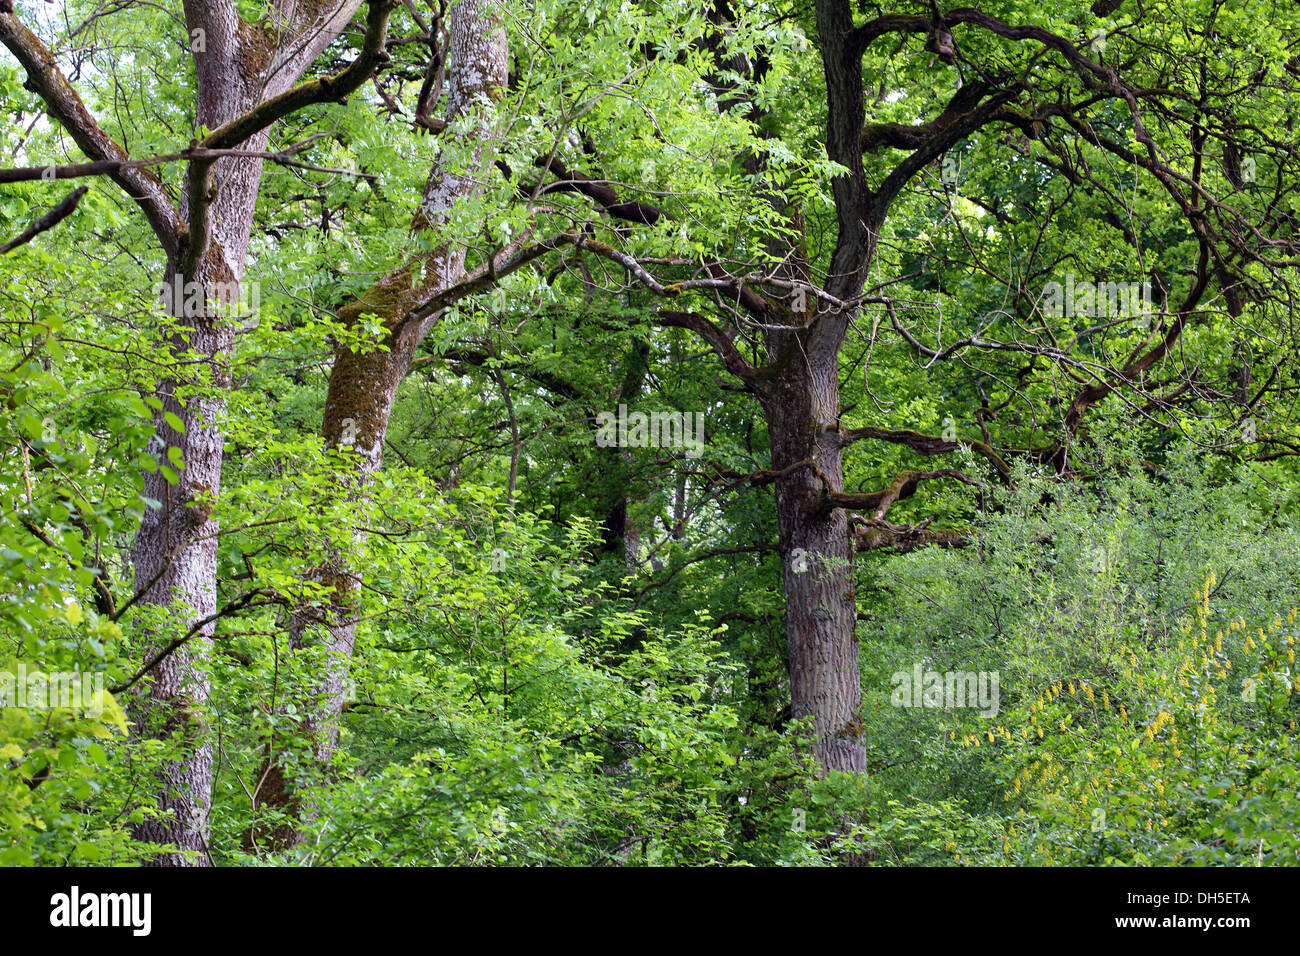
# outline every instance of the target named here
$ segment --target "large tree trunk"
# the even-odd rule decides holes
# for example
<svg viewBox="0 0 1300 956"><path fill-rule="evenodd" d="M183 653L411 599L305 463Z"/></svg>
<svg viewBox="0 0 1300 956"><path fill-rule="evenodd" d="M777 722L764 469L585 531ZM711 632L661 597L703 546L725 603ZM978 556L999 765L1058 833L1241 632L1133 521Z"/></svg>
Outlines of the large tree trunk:
<svg viewBox="0 0 1300 956"><path fill-rule="evenodd" d="M365 313L385 320L387 350L355 352L343 348L336 354L324 409L322 436L329 446L349 448L354 454L351 470L340 478L340 485L357 500L364 500L368 483L382 465L383 448L395 398L416 349L435 321L402 322L404 315L420 300L456 284L464 276L465 248L449 242L417 262L396 270L339 313L345 321L356 321ZM495 101L507 85L508 49L502 14L494 0L462 0L452 9L448 29L447 72L448 96L446 136L474 146L474 158L464 173L436 165L431 172L412 229L436 229L446 223L455 204L478 192L492 160L493 130L464 121L484 98ZM290 651L297 654L312 647L325 650L323 669L314 677L302 727L311 744L318 775L337 746L346 683L356 637L356 597L360 574L351 557L366 539L356 531L347 542L335 542L331 561L312 572L312 579L324 585L330 597L322 607L299 609L290 625ZM254 797L257 805L284 810L290 822L269 830L254 825L245 835L246 847L284 848L302 838L296 822L304 811L279 763L272 740Z"/></svg>
<svg viewBox="0 0 1300 956"><path fill-rule="evenodd" d="M164 854L151 861L154 865L207 865L207 838L213 767L212 749L202 715L211 688L206 669L215 628L218 521L210 515L210 504L220 493L224 438L221 428L230 380L227 361L234 342L234 324L213 299L216 285L241 282L261 172L261 160L222 159L213 174L226 180L207 214L213 223L210 244L192 270L173 260L162 280L167 310L185 333L170 340L178 368L185 368L191 351L201 357L198 367L208 374L162 380L155 394L164 404L155 414L157 471L145 474L144 495L160 504L146 510L131 552L141 612L152 606L168 607L176 627L197 630L188 642L157 665L146 691L132 702L132 718L143 731L161 737L179 736L188 748L184 757L163 767L157 804L162 815L132 828L137 840L172 844L195 855ZM212 129L257 105L231 59L220 72L210 63L200 66L198 124ZM174 486L165 479L161 467L170 466L165 448L179 448L184 466ZM147 632L142 635L146 658L174 635ZM170 428L164 413L176 414L185 426L181 433ZM263 150L268 136L262 132L246 145L251 150ZM181 216L191 222L188 182ZM202 302L187 292L191 284L204 290Z"/></svg>
<svg viewBox="0 0 1300 956"><path fill-rule="evenodd" d="M793 718L812 717L816 755L821 771L865 772L852 545L845 511L829 507L825 494L843 491L838 355L852 314L849 310L814 297L809 290L801 309L786 316L787 328L767 332L767 352L775 361L765 372L766 388L763 400L771 442L786 601L787 644ZM852 49L853 13L846 0L816 0L815 5L827 90L827 154L846 171L832 179L839 231L825 290L841 303L852 303L862 291L875 252L881 217L865 178L861 146L864 111L860 53ZM794 259L785 277L795 282L810 282L802 254Z"/></svg>
<svg viewBox="0 0 1300 956"><path fill-rule="evenodd" d="M838 364L824 356L800 353L796 359L778 364L779 375L771 380L766 402L774 470L781 475L774 484L785 590L788 660L793 718L812 717L817 761L823 771L864 772L865 750L862 739L861 698L852 548L845 511L826 507L823 493L843 489L842 448L838 431L839 403Z"/></svg>
<svg viewBox="0 0 1300 956"><path fill-rule="evenodd" d="M207 246L197 250L183 244L182 255L195 265L170 260L163 282L170 289L170 310L186 333L171 340L178 367L190 366L190 352L196 353L208 380L171 378L160 383L156 395L164 404L154 417L158 436L167 446L179 448L185 468L172 486L159 470L145 475L144 495L160 503L146 511L131 553L142 612L153 605L172 608L171 621L194 636L155 667L148 689L130 703L133 720L148 734L182 739L187 749L184 757L163 766L157 803L161 816L133 827L137 840L175 844L179 851L152 859L154 865L205 865L214 757L202 714L211 688L206 671L215 626L218 525L207 504L220 494L223 436L221 429L230 377L227 360L234 342L234 318L215 306L214 287L241 283L262 173L260 158L221 158L210 171L215 195L207 198ZM265 33L242 23L232 3L186 1L187 30L203 32L203 50L195 53L199 126L214 130L295 84L311 61L339 34L361 2L303 4L290 19L291 32L277 48ZM262 151L270 138L265 129L242 143L243 150ZM172 636L145 633L146 657ZM188 225L193 215L188 176L181 215ZM191 301L184 293L190 282L204 289L204 302ZM183 421L184 432L173 431L163 416L170 411ZM162 448L156 456L160 466L169 464ZM186 400L181 393L189 385L197 393Z"/></svg>
<svg viewBox="0 0 1300 956"><path fill-rule="evenodd" d="M157 804L163 815L134 827L137 840L175 844L179 850L196 852L195 858L169 853L152 861L160 865L204 864L207 860L206 826L212 777L212 748L203 727L202 712L210 687L205 667L214 627L210 622L216 610L217 523L200 499L219 494L223 441L219 425L227 404L220 393L230 383L221 359L231 346L231 331L210 318L196 317L186 323L190 346L214 373L213 393L184 403L177 398L178 380L162 381L157 392L165 411L179 416L185 427L183 435L172 430L158 413L157 434L168 446L180 448L185 467L176 485L168 484L160 470L145 475L144 495L160 504L145 511L133 548L136 592L143 592L141 611L152 605L172 607L172 619L185 629L199 627L192 638L158 665L144 694L130 701L133 721L145 732L162 737L181 736L189 750L184 757L163 767ZM145 657L172 636L145 634ZM155 460L171 467L161 448ZM194 279L206 285L206 275Z"/></svg>

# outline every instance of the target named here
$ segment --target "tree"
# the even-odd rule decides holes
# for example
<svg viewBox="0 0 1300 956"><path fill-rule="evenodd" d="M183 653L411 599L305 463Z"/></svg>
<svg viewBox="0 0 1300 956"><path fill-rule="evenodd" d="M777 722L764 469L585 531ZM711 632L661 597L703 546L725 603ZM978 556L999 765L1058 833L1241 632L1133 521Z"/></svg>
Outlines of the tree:
<svg viewBox="0 0 1300 956"><path fill-rule="evenodd" d="M457 287L465 275L465 248L460 243L435 238L433 248L392 271L339 313L342 321L354 325L363 317L380 319L384 338L370 347L341 346L334 356L321 431L326 444L345 451L339 485L359 497L380 466L394 400L415 352L437 317L435 312L414 320L408 312L414 303ZM491 0L462 0L450 11L445 46L431 64L439 85L444 79L437 71L445 67L447 110L442 133L448 141L442 159L430 172L421 203L412 220L412 233L445 229L455 206L480 189L479 182L491 164L494 138L492 108L507 83L507 47L501 12ZM352 556L359 542L337 543L334 559L311 575L323 587L324 601L296 611L290 631L290 649L296 651L317 643L324 645L323 667L304 704L304 732L311 741L315 762L325 765L336 746L356 628L354 597L359 575ZM273 763L274 740L268 746L268 764L260 773L255 798L272 807L299 810L283 771ZM291 845L300 833L290 824L275 828L270 841L273 846Z"/></svg>
<svg viewBox="0 0 1300 956"><path fill-rule="evenodd" d="M1223 862L1289 852L1282 796L1293 783L1294 455L1295 104L1294 14L1250 1L1040 7L1013 0L947 9L937 4L580 4L570 0L378 4L319 8L289 30L287 3L97 8L38 42L13 13L1 13L0 98L23 119L0 130L17 168L0 170L0 445L0 682L20 669L102 675L107 694L131 693L132 735L118 713L0 714L0 862L132 862L172 844L163 862L458 862L988 862L1068 860ZM978 715L894 698L892 682L917 669L1002 674L1000 695ZM1171 769L1188 741L1215 751L1222 785ZM228 314L248 274L264 294L256 328ZM1091 828L1098 798L1143 834ZM1258 796L1264 823L1240 831ZM1204 727L1183 727L1213 697Z"/></svg>
<svg viewBox="0 0 1300 956"><path fill-rule="evenodd" d="M1232 320L1247 297L1263 305L1271 296L1249 273L1260 267L1282 282L1281 263L1246 237L1279 220L1229 183L1210 201L1203 155L1216 140L1230 151L1246 129L1231 123L1208 127L1206 116L1178 107L1193 95L1165 90L1162 65L1148 81L1143 59L1124 50L1124 31L1116 31L1106 58L1045 27L1013 25L981 9L890 14L857 23L848 2L817 2L814 24L826 90L824 150L832 163L833 223L788 195L750 197L779 211L788 236L769 269L755 274L746 261L706 249L698 261L678 249L638 255L629 224L654 224L663 212L628 203L550 161L556 188L582 193L621 227L608 233L617 245L575 239L578 250L621 266L650 296L693 303L653 312L652 323L694 331L762 405L771 444L771 466L751 478L774 485L783 559L793 716L814 718L818 759L825 770L863 770L853 570L855 542L871 547L961 543L960 534L889 524L888 509L926 482L949 477L973 486L980 483L956 468L901 472L875 492L845 492L843 450L864 439L896 443L922 455L950 454L967 447L986 458L1003 481L1013 452L1068 467L1068 447L1087 410L1108 395L1130 389L1162 408L1186 389L1154 394L1145 374L1167 356L1212 287L1222 290ZM991 322L936 349L924 344L899 315L910 303L866 287L899 200L918 179L964 141L979 137L992 157L1016 164L1023 156L1075 183L1104 175L1080 171L1070 159L1035 158L1027 144L1042 141L1056 158L1078 149L1108 154L1170 203L1170 216L1152 230L1179 236L1199 251L1190 279L1171 282L1165 318L1154 325L1140 307L1119 311L1121 341L1130 341L1131 359L1097 361L1074 354L1089 347L1088 337L1113 326L1077 331L1064 349L1052 315L1025 279L1008 275L1003 285L1013 304L997 338ZM1013 385L1002 404L962 418L979 422L984 439L926 435L910 427L845 426L840 395L845 337L865 306L882 310L903 349L930 362L965 361L967 353L1023 355L1030 366L1017 374L1022 382L1040 370L1062 374L1077 389L1047 447L994 449L988 423L1021 393ZM908 122L867 119L865 90L876 84L884 92L890 54L875 52L887 41L915 38L934 54L924 69L911 64L898 91ZM1104 211L1140 258L1146 238L1126 224L1121 209ZM995 197L979 202L1011 233L1019 222ZM760 335L765 363L745 357L736 343ZM1178 23L1133 23L1154 31L1148 42L1170 38ZM1206 44L1186 52L1207 71L1218 55ZM811 253L817 233L828 225L836 239L819 257ZM1019 329L1026 318L1048 321L1041 336L1023 336ZM942 76L956 76L955 92L946 96L936 84L935 61ZM761 49L749 81L761 85L765 67ZM1260 144L1270 162L1287 163L1290 155ZM1176 148L1193 157L1190 175L1170 153ZM759 232L740 248L751 252L770 240ZM1133 343L1129 338L1136 323L1147 334ZM789 121L804 124L807 115L794 111ZM870 515L850 524L855 509ZM881 75L865 76L864 61Z"/></svg>
<svg viewBox="0 0 1300 956"><path fill-rule="evenodd" d="M602 153L590 129L578 123L575 142L558 141L548 154L504 166L520 194L533 202L532 223L568 219L585 232L562 231L551 242L576 250L564 267L595 258L622 270L648 299L675 300L672 308L650 305L648 320L659 327L688 329L708 345L762 408L770 445L770 465L747 478L774 487L784 582L792 716L813 720L816 753L824 771L863 771L857 652L854 551L865 548L961 544L960 530L890 524L887 512L925 483L949 478L977 488L982 482L957 468L898 471L876 492L846 492L844 452L863 439L893 443L925 457L971 449L988 461L997 480L1008 480L1008 459L1020 454L1068 468L1068 447L1089 408L1119 387L1153 397L1144 375L1166 355L1216 282L1233 303L1264 295L1242 263L1277 268L1248 241L1249 196L1227 194L1212 206L1224 229L1205 225L1204 184L1183 174L1166 152L1182 139L1194 154L1216 137L1230 146L1242 134L1236 126L1210 131L1199 118L1172 109L1185 95L1151 93L1140 60L1123 54L1123 37L1081 45L1043 26L1016 26L982 9L891 14L858 22L847 2L817 3L812 23L825 91L825 136L808 142L805 109L755 109L779 50L756 45L731 9L716 7L699 35L710 57L678 64L712 89L720 107L739 105L754 138L749 157L736 153L749 179L746 201L770 209L745 239L727 249L705 240L697 258L665 234L664 223L682 221L685 235L717 214L695 194L676 212L625 197L606 177L587 175L570 164L627 164L626 156ZM1128 336L1139 322L1150 332L1126 362L1076 356L1102 328L1074 336L1065 350L1052 320L1075 318L1070 309L1056 316L1027 279L1046 271L1031 261L1000 280L1012 302L1005 328L983 323L968 335L932 349L908 328L917 301L883 294L885 282L868 289L869 275L882 265L881 237L913 228L915 185L965 142L980 140L989 159L1054 172L1069 184L1099 177L1060 157L1077 148L1112 154L1173 205L1157 228L1198 245L1200 263L1166 318L1154 326L1140 307L1120 312L1119 335ZM1016 375L1025 384L1045 360L1078 389L1046 446L997 445L988 427L1018 392L961 419L980 423L982 439L878 425L851 427L842 421L843 344L865 309L882 312L898 341L878 346L892 360L898 349L934 364L981 354L1024 356L1031 366ZM768 158L777 142L826 153L833 216L827 217L788 183L775 183ZM890 39L919 42L931 55L924 70L912 64L899 80L909 122L867 119L866 89L880 86L891 55L875 52ZM1030 207L977 197L1015 242ZM470 285L405 304L406 323L425 321ZM588 201L600 217L582 222L579 209L537 204L563 193ZM1122 209L1104 211L1140 258L1145 239L1125 223ZM546 247L541 244L485 275L489 284ZM1137 136L1138 151L1097 129L1103 121ZM670 59L666 44L650 45L642 67ZM1042 336L1023 336L1019 327L1028 317L1050 326ZM828 228L836 240L818 254L814 238ZM392 378L384 373L366 380L387 395ZM542 169L541 181L522 179L522 168ZM939 77L955 77L955 91L945 95ZM751 359L739 342L760 343ZM1048 154L1038 158L1029 145L1042 142ZM904 199L902 227L890 226ZM760 268L749 256L766 249Z"/></svg>
<svg viewBox="0 0 1300 956"><path fill-rule="evenodd" d="M218 528L210 516L212 500L221 492L223 390L230 386L225 364L235 332L218 303L218 289L240 285L269 128L275 121L310 104L347 95L383 60L389 2L371 2L363 54L341 73L294 87L309 65L342 30L361 3L276 4L274 22L250 28L231 3L186 3L186 23L196 64L196 125L213 131L190 143L180 208L173 206L160 180L136 163L102 130L40 40L11 13L0 16L0 39L27 71L28 81L80 148L128 193L147 217L167 263L161 281L176 324L163 324L159 332L171 343L177 368L158 382L153 397L158 438L177 455L159 453L157 467L145 479L145 495L158 503L145 514L133 550L137 604L180 609L184 637L154 644L167 655L156 662L146 697L135 706L136 721L165 736L192 737L190 753L164 772L157 804L164 815L136 827L141 840L175 845L178 851L158 858L169 866L204 860L212 771L211 742L205 739L201 711L209 689L203 670L217 616L215 578ZM55 178L85 171L55 169Z"/></svg>

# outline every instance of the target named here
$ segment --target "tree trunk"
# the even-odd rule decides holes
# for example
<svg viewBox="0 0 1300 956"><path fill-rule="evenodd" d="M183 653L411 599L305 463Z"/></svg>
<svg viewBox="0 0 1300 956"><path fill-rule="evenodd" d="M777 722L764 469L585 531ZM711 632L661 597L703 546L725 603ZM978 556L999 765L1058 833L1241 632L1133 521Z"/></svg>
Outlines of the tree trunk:
<svg viewBox="0 0 1300 956"><path fill-rule="evenodd" d="M133 721L148 734L161 737L179 736L189 749L184 757L163 766L157 805L164 815L133 827L137 840L175 844L179 850L198 854L188 859L179 853L165 854L149 861L156 865L207 865L207 820L210 803L213 757L201 714L210 690L206 666L215 625L211 621L216 611L217 523L203 499L219 495L223 442L219 423L227 407L222 393L230 384L222 359L232 344L233 332L216 320L203 316L188 319L189 344L177 347L193 349L213 373L212 389L207 396L184 402L177 399L178 380L162 381L157 392L165 411L177 415L185 425L183 435L169 428L160 411L155 421L158 436L167 446L180 448L185 467L174 486L164 479L160 466L170 466L164 449L157 449L158 471L145 474L144 495L160 504L146 510L132 550L136 593L142 592L141 611L152 605L172 608L172 620L185 629L199 628L191 639L154 668L152 684L129 704ZM145 657L173 636L145 634ZM206 287L212 277L200 274L193 279Z"/></svg>
<svg viewBox="0 0 1300 956"><path fill-rule="evenodd" d="M793 718L812 717L816 755L821 771L865 772L852 545L845 510L828 507L825 494L843 490L838 356L852 313L813 296L809 289L799 311L790 310L782 325L767 332L767 352L775 361L765 371L764 407L769 427L781 549L786 600L787 644ZM841 303L851 303L861 294L875 251L881 216L863 167L861 133L865 120L860 52L852 48L853 12L847 0L814 0L827 89L827 155L845 169L832 180L839 231L825 290ZM810 282L803 254L793 259L786 277L797 282Z"/></svg>
<svg viewBox="0 0 1300 956"><path fill-rule="evenodd" d="M144 495L160 504L146 509L131 552L141 612L152 606L171 608L170 620L186 631L197 628L192 638L155 667L147 691L132 701L132 719L149 734L166 738L176 735L187 743L188 754L162 768L157 806L165 815L133 827L137 840L172 844L199 855L164 854L151 861L155 866L206 865L213 757L202 714L211 688L206 669L215 628L218 522L209 512L220 491L224 438L221 428L231 376L226 362L234 343L234 324L212 303L214 285L241 281L259 176L244 169L233 175L208 214L214 221L212 241L195 270L184 276L180 264L171 262L162 283L170 310L186 333L170 340L178 368L184 368L192 351L202 358L197 365L211 377L170 378L161 382L155 394L164 404L155 414L157 471L145 474ZM184 465L174 486L163 476L162 467L172 467L166 455L167 447L179 448ZM203 102L235 108L226 98L201 99L199 122L212 128L233 116L215 116L204 112ZM142 633L146 658L176 635ZM185 426L182 433L170 428L164 413L176 414ZM202 302L185 294L191 283L204 290ZM240 254L233 260L223 239ZM188 223L190 210L181 210Z"/></svg>
<svg viewBox="0 0 1300 956"><path fill-rule="evenodd" d="M383 447L396 395L416 350L437 317L413 323L400 321L416 302L456 284L464 276L465 248L449 242L417 262L392 272L339 314L350 323L369 313L385 320L387 351L353 352L344 348L336 354L324 409L322 436L329 446L351 448L356 461L340 483L355 497L364 500L366 486L382 465ZM508 51L502 15L494 0L461 0L449 14L447 63L447 135L462 144L477 144L472 162L464 173L436 165L431 171L420 208L413 218L413 230L443 227L456 203L478 192L492 159L493 130L461 123L484 98L495 101L507 85ZM323 608L304 608L294 615L290 633L290 653L323 646L326 651L324 670L314 679L302 727L311 744L318 773L334 753L356 634L356 594L360 578L351 556L366 541L361 532L353 532L350 542L342 544L326 566L313 570L311 578L325 585L331 598ZM245 835L245 847L283 848L297 843L302 835L295 824L303 810L275 755L271 741L255 797L256 805L284 810L291 822L269 830L253 825Z"/></svg>
<svg viewBox="0 0 1300 956"><path fill-rule="evenodd" d="M865 750L862 739L861 698L852 548L845 510L825 507L823 492L843 490L842 448L838 431L839 406L838 365L832 360L817 361L815 352L806 356L801 349L795 360L779 363L765 402L771 439L773 469L782 475L774 484L785 590L788 660L793 718L813 717L816 756L822 771L864 772Z"/></svg>
<svg viewBox="0 0 1300 956"><path fill-rule="evenodd" d="M154 417L158 437L169 447L180 448L184 469L173 487L160 471L169 464L163 448L155 455L161 469L145 475L144 495L160 504L146 510L131 553L140 608L172 607L172 620L194 635L156 667L147 690L131 702L132 719L150 734L184 740L188 753L162 768L157 805L162 815L132 828L138 840L172 844L195 855L163 854L149 862L162 866L208 865L207 840L214 758L202 715L211 687L206 668L215 629L218 526L208 503L219 496L224 438L221 429L231 377L226 363L234 342L234 321L213 306L214 285L241 283L263 168L261 159L225 157L213 165L207 216L210 231L203 249L182 248L197 264L187 271L179 261L169 261L163 285L171 290L169 308L187 334L171 339L178 367L185 367L196 352L208 381L169 379L160 383L156 395L164 404ZM243 24L233 3L186 1L187 30L203 32L202 50L196 53L197 125L214 130L295 84L313 59L339 34L361 2L307 4L294 12L290 33L277 48L263 31ZM243 150L262 151L268 142L269 130L261 130L242 143ZM172 635L142 634L146 657ZM192 223L188 175L181 213L186 224ZM181 433L167 425L164 412L176 414L185 426ZM203 289L202 303L185 295L190 282ZM190 384L198 394L186 401L180 392Z"/></svg>

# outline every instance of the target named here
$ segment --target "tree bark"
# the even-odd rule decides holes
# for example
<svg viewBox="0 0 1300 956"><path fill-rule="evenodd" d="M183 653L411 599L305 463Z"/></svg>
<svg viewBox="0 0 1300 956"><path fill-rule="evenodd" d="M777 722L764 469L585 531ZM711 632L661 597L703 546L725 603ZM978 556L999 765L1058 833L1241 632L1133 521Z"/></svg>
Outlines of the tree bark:
<svg viewBox="0 0 1300 956"><path fill-rule="evenodd" d="M793 718L812 717L816 756L822 771L864 772L866 763L860 711L861 699L852 544L849 537L847 514L843 509L826 507L825 493L843 488L842 446L838 433L839 401L838 364L832 360L814 361L802 354L778 366L765 400L772 450L772 467L780 476L774 484L785 593L788 665Z"/></svg>
<svg viewBox="0 0 1300 956"><path fill-rule="evenodd" d="M404 320L416 302L456 284L465 274L465 247L448 242L416 262L392 272L339 314L350 323L369 313L384 320L386 350L356 352L343 348L335 356L323 415L322 436L328 446L350 449L354 454L351 466L339 483L360 501L365 499L367 485L382 466L383 447L396 395L416 349L435 322L436 315L417 321ZM413 231L444 227L455 204L477 193L490 166L494 132L484 125L465 121L483 100L495 101L507 86L508 50L502 14L495 0L462 0L451 11L448 28L446 137L454 137L461 145L478 143L466 172L435 165L427 181L421 206L413 218ZM316 773L322 774L337 745L344 693L356 638L356 597L360 578L352 557L366 540L358 530L346 541L335 543L333 557L309 576L326 588L329 598L322 607L303 607L294 615L290 629L290 653L323 647L325 665L313 682L301 727L311 742ZM283 810L290 822L269 829L254 825L244 834L246 847L278 849L294 845L302 838L297 822L307 808L301 806L270 742L255 797L256 806Z"/></svg>
<svg viewBox="0 0 1300 956"><path fill-rule="evenodd" d="M783 319L796 330L771 330L765 338L773 363L764 372L763 404L769 427L785 591L788 663L793 718L812 717L816 756L821 772L865 772L853 555L846 511L828 506L826 494L843 490L843 443L840 436L839 351L852 313L807 294L804 313L790 311ZM861 294L874 253L878 225L863 167L861 133L865 118L860 56L850 45L854 17L847 0L816 0L816 12L828 98L827 153L846 170L832 181L839 228L826 291L841 302L850 302ZM792 281L807 281L806 275L791 274Z"/></svg>
<svg viewBox="0 0 1300 956"><path fill-rule="evenodd" d="M176 845L178 852L163 854L148 862L161 867L210 864L207 843L214 755L202 716L211 685L206 670L215 629L218 522L211 514L211 503L219 496L224 438L221 428L231 376L226 362L234 343L234 322L211 302L215 285L241 283L263 168L261 159L225 157L208 169L190 165L180 214L190 232L169 262L163 284L171 290L169 307L183 333L170 338L178 368L186 366L195 352L208 380L169 378L155 392L164 405L154 416L158 436L166 446L179 448L184 466L174 486L162 475L161 466L168 465L164 447L157 450L158 471L145 474L144 495L160 504L146 510L132 550L138 606L173 608L172 620L185 630L206 620L190 640L155 667L152 683L131 701L132 719L150 734L184 740L186 755L162 767L157 807L161 814L132 828L138 840ZM294 85L310 63L347 24L361 2L305 4L296 10L287 35L277 47L265 33L243 22L232 2L185 2L188 31L203 30L203 52L195 52L198 126L216 130ZM249 151L263 151L270 135L265 127L240 144ZM145 657L169 636L143 633ZM190 282L205 290L203 303L189 303L185 294ZM202 235L194 235L195 200L204 205ZM166 424L165 412L178 416L185 427L180 433ZM188 385L197 394L186 401L181 395Z"/></svg>

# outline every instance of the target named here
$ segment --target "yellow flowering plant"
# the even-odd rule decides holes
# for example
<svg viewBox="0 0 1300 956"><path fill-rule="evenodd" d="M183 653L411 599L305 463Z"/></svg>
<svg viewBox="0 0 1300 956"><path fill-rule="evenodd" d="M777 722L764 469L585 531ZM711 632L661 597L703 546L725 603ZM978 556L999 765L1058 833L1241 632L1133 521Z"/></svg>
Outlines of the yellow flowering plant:
<svg viewBox="0 0 1300 956"><path fill-rule="evenodd" d="M1243 627L1219 629L1211 598L1218 579L1212 572L1196 596L1193 618L1170 646L1148 648L1141 655L1123 646L1110 666L1098 667L1105 684L1083 683L1092 694L1054 696L1054 684L1006 719L1046 730L1042 736L1013 734L1002 758L1010 823L1005 849L1010 862L1037 864L1115 864L1300 863L1299 761L1295 756L1295 678L1288 652L1296 639L1295 611L1271 620L1260 639L1250 639Z"/></svg>

